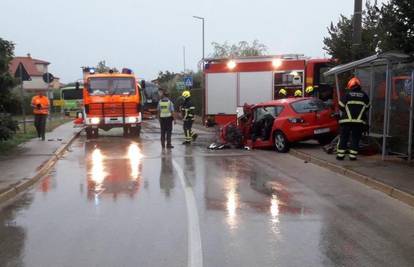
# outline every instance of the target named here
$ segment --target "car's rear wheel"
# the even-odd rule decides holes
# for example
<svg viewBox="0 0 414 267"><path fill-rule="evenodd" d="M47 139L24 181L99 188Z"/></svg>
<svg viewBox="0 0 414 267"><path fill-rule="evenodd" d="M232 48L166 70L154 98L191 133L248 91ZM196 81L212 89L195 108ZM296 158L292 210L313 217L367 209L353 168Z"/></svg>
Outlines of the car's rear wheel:
<svg viewBox="0 0 414 267"><path fill-rule="evenodd" d="M284 133L280 131L277 131L274 135L274 143L276 151L281 153L285 153L289 151L289 143Z"/></svg>

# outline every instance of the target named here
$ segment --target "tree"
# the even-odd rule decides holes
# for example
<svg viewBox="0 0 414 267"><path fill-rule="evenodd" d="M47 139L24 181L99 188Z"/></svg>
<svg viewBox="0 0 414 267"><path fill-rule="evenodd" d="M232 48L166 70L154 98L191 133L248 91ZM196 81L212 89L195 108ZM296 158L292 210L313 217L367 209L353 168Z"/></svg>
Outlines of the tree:
<svg viewBox="0 0 414 267"><path fill-rule="evenodd" d="M0 38L0 141L6 140L12 137L12 135L18 128L17 122L13 121L7 113L9 111L7 108L14 100L11 94L10 90L15 86L16 82L12 75L9 72L9 68L10 62L13 58L14 54L14 44L4 39Z"/></svg>
<svg viewBox="0 0 414 267"><path fill-rule="evenodd" d="M332 22L328 30L329 36L324 38L323 42L325 46L323 49L330 55L337 60L338 65L365 57L369 56L377 52L380 38L379 29L381 14L376 0L372 3L368 1L362 15L362 40L360 45L354 46L352 42L353 27L352 22L352 16L351 18L341 15L339 20L335 26Z"/></svg>
<svg viewBox="0 0 414 267"><path fill-rule="evenodd" d="M106 73L110 71L108 70L113 70L115 72L120 72L115 68L116 67L112 68L106 65L106 61L104 60L101 61L100 60L95 68L95 71L98 73Z"/></svg>
<svg viewBox="0 0 414 267"><path fill-rule="evenodd" d="M10 63L13 58L14 54L14 44L4 39L0 38L0 107L6 106L10 101L10 90L17 84L14 78L9 72L9 67Z"/></svg>
<svg viewBox="0 0 414 267"><path fill-rule="evenodd" d="M251 44L246 41L241 41L236 44L229 45L227 41L221 44L216 42L212 42L212 44L214 51L211 56L215 58L223 57L227 57L250 56L256 56L265 55L267 52L267 47L263 44L258 41L259 40L254 40Z"/></svg>
<svg viewBox="0 0 414 267"><path fill-rule="evenodd" d="M381 16L382 16L380 24L381 41L379 45L381 51L399 50L400 52L411 53L414 51L414 1L410 0L391 0L391 1L383 5L381 9Z"/></svg>

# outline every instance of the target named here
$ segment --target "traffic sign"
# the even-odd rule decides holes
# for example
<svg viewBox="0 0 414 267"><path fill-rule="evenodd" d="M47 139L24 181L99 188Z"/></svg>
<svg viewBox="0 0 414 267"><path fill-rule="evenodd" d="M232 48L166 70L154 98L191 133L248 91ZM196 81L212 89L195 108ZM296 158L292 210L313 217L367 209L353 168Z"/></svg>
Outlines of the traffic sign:
<svg viewBox="0 0 414 267"><path fill-rule="evenodd" d="M46 83L50 83L53 82L54 78L54 76L50 73L44 73L42 77L44 82Z"/></svg>
<svg viewBox="0 0 414 267"><path fill-rule="evenodd" d="M187 88L191 88L193 85L193 77L191 76L186 76L188 77L184 77L184 83Z"/></svg>
<svg viewBox="0 0 414 267"><path fill-rule="evenodd" d="M21 81L31 81L31 77L30 76L24 67L25 66L21 63L20 62L14 74L14 77L17 78L21 79Z"/></svg>
<svg viewBox="0 0 414 267"><path fill-rule="evenodd" d="M181 81L177 82L176 83L177 90L181 91L185 89L185 83Z"/></svg>

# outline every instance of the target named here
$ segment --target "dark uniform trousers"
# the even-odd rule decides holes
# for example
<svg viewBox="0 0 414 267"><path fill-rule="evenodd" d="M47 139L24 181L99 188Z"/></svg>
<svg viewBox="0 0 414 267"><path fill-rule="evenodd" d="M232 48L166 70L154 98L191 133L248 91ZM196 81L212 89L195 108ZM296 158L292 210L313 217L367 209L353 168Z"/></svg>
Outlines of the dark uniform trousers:
<svg viewBox="0 0 414 267"><path fill-rule="evenodd" d="M34 125L36 129L38 137L43 139L45 138L46 124L47 116L49 115L41 114L35 114L34 119Z"/></svg>
<svg viewBox="0 0 414 267"><path fill-rule="evenodd" d="M183 128L185 136L185 141L190 142L192 141L193 136L192 127L193 123L193 119L187 119L183 121Z"/></svg>
<svg viewBox="0 0 414 267"><path fill-rule="evenodd" d="M173 117L166 117L164 118L160 118L161 137L161 143L162 147L165 147L165 141L167 141L167 146L171 146L171 137L173 125Z"/></svg>
<svg viewBox="0 0 414 267"><path fill-rule="evenodd" d="M353 123L342 123L340 126L340 139L338 144L337 153L337 157L342 158L349 152L350 159L356 159L358 154L359 148L359 143L363 133L365 125L360 123ZM348 143L351 136L351 144L348 151Z"/></svg>

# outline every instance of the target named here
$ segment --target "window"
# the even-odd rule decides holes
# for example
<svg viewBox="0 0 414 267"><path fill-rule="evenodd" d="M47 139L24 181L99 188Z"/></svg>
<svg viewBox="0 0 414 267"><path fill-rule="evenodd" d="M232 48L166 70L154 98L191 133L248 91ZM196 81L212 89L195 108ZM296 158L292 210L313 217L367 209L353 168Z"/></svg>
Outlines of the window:
<svg viewBox="0 0 414 267"><path fill-rule="evenodd" d="M76 100L83 99L83 90L79 89L63 89L62 92L62 99L65 100Z"/></svg>
<svg viewBox="0 0 414 267"><path fill-rule="evenodd" d="M265 116L270 114L273 118L275 118L279 116L283 109L283 106L269 106L265 107L260 107L256 108L255 113L255 121L259 121L263 119Z"/></svg>
<svg viewBox="0 0 414 267"><path fill-rule="evenodd" d="M89 90L90 95L130 95L136 92L134 80L130 78L92 78L89 82Z"/></svg>
<svg viewBox="0 0 414 267"><path fill-rule="evenodd" d="M304 82L303 71L288 71L284 72L278 72L274 73L274 93L275 99L279 99L279 91L284 88L287 92L288 96L293 96L295 91L299 89L300 90L302 91Z"/></svg>
<svg viewBox="0 0 414 267"><path fill-rule="evenodd" d="M292 108L298 113L306 113L310 112L321 111L325 109L327 109L327 107L321 100L317 99L306 99L304 100L298 101L291 104Z"/></svg>

